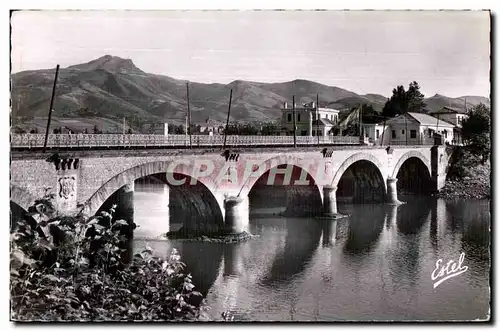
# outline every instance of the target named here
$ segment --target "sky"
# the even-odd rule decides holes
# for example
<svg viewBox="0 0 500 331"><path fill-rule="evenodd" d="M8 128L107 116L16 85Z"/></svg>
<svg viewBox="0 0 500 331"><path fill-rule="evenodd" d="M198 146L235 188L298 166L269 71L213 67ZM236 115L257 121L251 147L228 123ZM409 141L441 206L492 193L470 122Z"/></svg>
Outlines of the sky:
<svg viewBox="0 0 500 331"><path fill-rule="evenodd" d="M107 54L131 59L135 65L144 71L204 83L228 83L237 79L264 82L280 82L298 79L306 79L332 86L340 87L360 94L375 93L390 96L394 87L417 81L426 97L438 94L454 97L469 95L490 96L490 28L489 11L234 11L20 11L12 14L11 57L12 72L61 67L87 62Z"/></svg>

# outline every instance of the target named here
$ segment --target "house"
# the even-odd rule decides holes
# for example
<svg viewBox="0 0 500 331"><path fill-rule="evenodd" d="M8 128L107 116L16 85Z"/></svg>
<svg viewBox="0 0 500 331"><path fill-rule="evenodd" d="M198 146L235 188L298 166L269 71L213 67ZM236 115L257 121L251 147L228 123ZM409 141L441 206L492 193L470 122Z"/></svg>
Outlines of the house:
<svg viewBox="0 0 500 331"><path fill-rule="evenodd" d="M435 112L428 113L431 115L445 121L455 125L454 134L454 143L458 143L458 144L462 143L462 124L468 117L467 111L467 107L465 105L464 109L456 108L446 106Z"/></svg>
<svg viewBox="0 0 500 331"><path fill-rule="evenodd" d="M387 131L385 130L389 128L386 122L385 126L383 122L381 123L372 124L370 123L362 123L362 133L363 131L365 137L368 138L370 142L374 144L377 142L381 142L384 131L386 131L385 134L387 134L388 130ZM384 142L388 141L388 137L384 137Z"/></svg>
<svg viewBox="0 0 500 331"><path fill-rule="evenodd" d="M405 144L419 144L428 142L433 143L435 133L440 134L444 143L452 143L454 140L454 132L455 126L452 124L429 115L421 113L408 112L390 119L385 122L381 122L376 124L366 124L362 125L365 133L365 137L368 137L373 143L378 145Z"/></svg>
<svg viewBox="0 0 500 331"><path fill-rule="evenodd" d="M210 119L211 118L206 118L205 122L201 123L193 124L191 125L193 134L210 135L215 135L222 134L225 126L224 123Z"/></svg>
<svg viewBox="0 0 500 331"><path fill-rule="evenodd" d="M438 118L454 125L458 127L462 127L462 122L468 117L466 109L453 108L451 107L446 106L437 111L431 112L430 111L429 115Z"/></svg>
<svg viewBox="0 0 500 331"><path fill-rule="evenodd" d="M293 113L295 112L295 116L296 134L299 136L314 136L318 135L323 136L329 135L331 130L338 122L339 110L321 107L316 107L315 101L298 107L295 104L295 110L293 107L289 107L287 103L284 103L283 108L281 108L282 113L281 126L281 135L293 135L294 133Z"/></svg>

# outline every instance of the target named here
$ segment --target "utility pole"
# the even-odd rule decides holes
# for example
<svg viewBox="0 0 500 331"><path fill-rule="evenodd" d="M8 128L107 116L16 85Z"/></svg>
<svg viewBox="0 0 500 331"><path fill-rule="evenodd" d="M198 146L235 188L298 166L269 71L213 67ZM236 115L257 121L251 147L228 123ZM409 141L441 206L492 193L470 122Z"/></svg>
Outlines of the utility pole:
<svg viewBox="0 0 500 331"><path fill-rule="evenodd" d="M53 104L55 96L55 93L58 75L59 68L59 64L57 64L56 69L53 87L51 99L49 109L48 119L44 144L43 152L45 152L47 144L48 137L50 126L51 119L52 113Z"/></svg>
<svg viewBox="0 0 500 331"><path fill-rule="evenodd" d="M408 137L407 122L407 116L406 118L407 113L404 114L405 118L405 131L406 145L408 145Z"/></svg>
<svg viewBox="0 0 500 331"><path fill-rule="evenodd" d="M227 148L226 147L227 131L229 123L230 118L230 114L232 98L232 88L230 91L230 96L228 109L228 113L227 118L226 125L224 133L224 140L223 149Z"/></svg>
<svg viewBox="0 0 500 331"><path fill-rule="evenodd" d="M362 106L360 103L359 112L359 133L362 138Z"/></svg>
<svg viewBox="0 0 500 331"><path fill-rule="evenodd" d="M383 146L384 141L384 137L386 125L386 119L384 118L383 130L381 138L381 142L380 145Z"/></svg>
<svg viewBox="0 0 500 331"><path fill-rule="evenodd" d="M317 94L316 103L316 113L317 129L316 127L317 140L318 148L320 144L319 127L319 94Z"/></svg>
<svg viewBox="0 0 500 331"><path fill-rule="evenodd" d="M188 125L187 129L189 136L189 144L190 148L192 148L192 144L191 129L191 116L190 112L189 93L189 87L188 82L186 82L187 94L187 102L188 120Z"/></svg>
<svg viewBox="0 0 500 331"><path fill-rule="evenodd" d="M293 122L293 129L294 145L294 149L296 146L296 120L295 103L295 97L293 94L292 100L292 104Z"/></svg>

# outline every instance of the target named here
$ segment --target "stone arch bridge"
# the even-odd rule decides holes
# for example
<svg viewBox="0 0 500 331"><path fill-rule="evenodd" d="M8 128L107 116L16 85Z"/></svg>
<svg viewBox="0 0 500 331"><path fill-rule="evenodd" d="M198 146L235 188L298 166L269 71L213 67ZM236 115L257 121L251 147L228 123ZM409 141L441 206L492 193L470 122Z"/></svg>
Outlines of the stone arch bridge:
<svg viewBox="0 0 500 331"><path fill-rule="evenodd" d="M233 151L201 149L183 150L95 150L45 153L37 152L13 152L11 163L11 202L26 210L36 199L43 196L46 188L51 188L51 192L56 193L56 203L60 211L66 214L76 213L82 209L89 216L99 211L102 206L114 196L119 196L123 218L133 220L133 201L134 181L142 177L161 174L169 187L184 192L183 197L195 201L201 214L208 215L206 220L187 219L184 226L189 231L201 233L214 231L241 232L248 226L248 197L257 182L267 185L289 185L297 188L295 197L291 196L292 205L299 201L307 201L308 195L316 195L321 204L321 213L328 215L337 214L337 199L343 194L365 197L371 194L376 202L399 203L396 181L408 180L426 185L427 192L438 191L444 186L449 156L444 146L408 146L386 147L351 146L333 146L325 148L243 148ZM420 170L403 177L412 167Z"/></svg>

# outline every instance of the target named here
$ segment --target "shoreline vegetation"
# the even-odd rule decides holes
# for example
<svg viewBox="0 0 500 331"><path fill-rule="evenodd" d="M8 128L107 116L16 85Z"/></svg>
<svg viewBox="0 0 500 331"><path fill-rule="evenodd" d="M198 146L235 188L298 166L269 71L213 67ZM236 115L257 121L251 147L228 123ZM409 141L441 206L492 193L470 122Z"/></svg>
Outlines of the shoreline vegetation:
<svg viewBox="0 0 500 331"><path fill-rule="evenodd" d="M491 199L491 161L488 157L485 161L480 157L472 153L468 147L459 147L454 150L450 162L448 174L444 187L437 196L444 199Z"/></svg>
<svg viewBox="0 0 500 331"><path fill-rule="evenodd" d="M173 240L180 240L190 242L198 242L215 243L230 244L244 242L254 239L259 238L259 235L253 235L245 231L240 233L232 234L221 234L199 235L189 234L187 235L182 232L181 230L177 231L171 231L164 235L165 238Z"/></svg>
<svg viewBox="0 0 500 331"><path fill-rule="evenodd" d="M93 321L206 321L211 320L202 294L196 291L191 275L184 273L185 264L181 262L179 253L174 248L167 259L155 257L150 247L134 255L127 245L131 238L131 224L113 218L114 208L97 216L86 218L82 216L70 217L59 215L52 202L54 198L53 194L38 200L28 209L28 214L11 229L10 246L10 319L15 322L68 321L78 322Z"/></svg>

